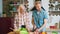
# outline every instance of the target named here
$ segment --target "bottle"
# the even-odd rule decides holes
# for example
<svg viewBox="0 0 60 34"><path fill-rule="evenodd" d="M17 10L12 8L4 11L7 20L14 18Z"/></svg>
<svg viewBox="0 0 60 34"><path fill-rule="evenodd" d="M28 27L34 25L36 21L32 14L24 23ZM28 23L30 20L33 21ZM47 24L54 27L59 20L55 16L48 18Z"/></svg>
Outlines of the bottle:
<svg viewBox="0 0 60 34"><path fill-rule="evenodd" d="M55 28L58 29L58 23L55 23Z"/></svg>

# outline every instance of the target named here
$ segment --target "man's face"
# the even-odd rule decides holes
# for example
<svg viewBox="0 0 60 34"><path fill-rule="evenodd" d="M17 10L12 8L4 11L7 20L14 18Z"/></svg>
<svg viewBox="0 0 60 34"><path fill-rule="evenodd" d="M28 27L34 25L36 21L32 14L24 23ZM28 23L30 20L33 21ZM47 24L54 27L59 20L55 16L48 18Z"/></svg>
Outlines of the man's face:
<svg viewBox="0 0 60 34"><path fill-rule="evenodd" d="M36 7L36 8L39 12L41 9L41 4L37 4Z"/></svg>

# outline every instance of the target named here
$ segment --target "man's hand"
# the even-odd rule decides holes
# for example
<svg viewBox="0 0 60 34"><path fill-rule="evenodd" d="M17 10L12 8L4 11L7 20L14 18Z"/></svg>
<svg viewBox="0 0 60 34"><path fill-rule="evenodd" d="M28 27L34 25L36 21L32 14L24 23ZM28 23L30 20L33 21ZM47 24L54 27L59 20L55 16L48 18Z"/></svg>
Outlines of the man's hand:
<svg viewBox="0 0 60 34"><path fill-rule="evenodd" d="M42 29L37 29L34 31L38 32Z"/></svg>
<svg viewBox="0 0 60 34"><path fill-rule="evenodd" d="M37 32L38 32L39 29L34 30Z"/></svg>
<svg viewBox="0 0 60 34"><path fill-rule="evenodd" d="M34 32L34 34L39 34L39 29L36 29Z"/></svg>

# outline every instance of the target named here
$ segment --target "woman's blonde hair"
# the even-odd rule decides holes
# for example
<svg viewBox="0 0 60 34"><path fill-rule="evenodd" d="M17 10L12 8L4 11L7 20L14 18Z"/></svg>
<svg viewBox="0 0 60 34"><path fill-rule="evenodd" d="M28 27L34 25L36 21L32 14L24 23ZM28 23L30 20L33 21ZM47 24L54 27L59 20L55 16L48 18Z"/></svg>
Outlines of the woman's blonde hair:
<svg viewBox="0 0 60 34"><path fill-rule="evenodd" d="M25 5L21 4L20 4L17 10L19 12L21 7Z"/></svg>

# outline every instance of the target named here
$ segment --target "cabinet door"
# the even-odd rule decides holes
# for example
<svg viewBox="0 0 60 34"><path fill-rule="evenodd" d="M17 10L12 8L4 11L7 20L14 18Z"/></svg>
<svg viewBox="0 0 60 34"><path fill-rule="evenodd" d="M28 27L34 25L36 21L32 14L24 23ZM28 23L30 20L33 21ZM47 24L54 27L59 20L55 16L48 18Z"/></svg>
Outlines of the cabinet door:
<svg viewBox="0 0 60 34"><path fill-rule="evenodd" d="M2 17L1 19L0 17L0 34L6 34L11 31L13 30L9 29L13 27L13 23L12 18L5 17L7 18Z"/></svg>

